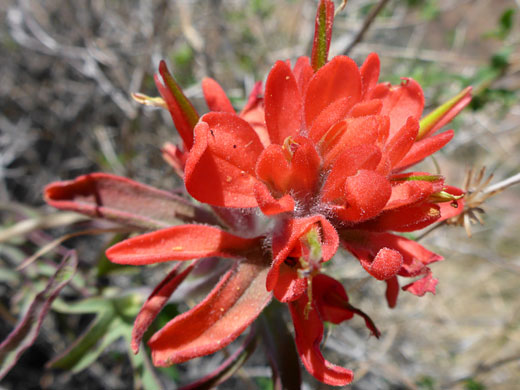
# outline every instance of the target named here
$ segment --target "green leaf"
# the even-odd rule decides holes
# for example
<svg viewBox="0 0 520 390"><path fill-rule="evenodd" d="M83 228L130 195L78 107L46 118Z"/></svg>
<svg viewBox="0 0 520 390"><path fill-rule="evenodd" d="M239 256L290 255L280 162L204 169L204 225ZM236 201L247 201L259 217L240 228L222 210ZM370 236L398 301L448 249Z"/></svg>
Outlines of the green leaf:
<svg viewBox="0 0 520 390"><path fill-rule="evenodd" d="M55 274L51 277L43 290L37 294L20 321L15 328L4 341L0 346L0 379L4 377L16 363L23 352L24 352L35 342L44 319L52 303L58 295L62 288L65 287L72 278L77 268L77 256L75 252L71 250L64 258L56 270Z"/></svg>
<svg viewBox="0 0 520 390"><path fill-rule="evenodd" d="M496 38L502 40L506 39L512 30L514 25L515 16L516 10L513 8L507 8L501 15L498 21L498 27L494 30L487 32L483 37L490 38Z"/></svg>
<svg viewBox="0 0 520 390"><path fill-rule="evenodd" d="M106 309L100 312L96 317L87 330L76 342L57 357L50 361L47 365L49 367L66 369L76 373L84 369L97 359L106 347L114 341L113 336L107 338L111 326L115 319L115 310Z"/></svg>
<svg viewBox="0 0 520 390"><path fill-rule="evenodd" d="M68 314L81 314L98 313L113 310L112 304L108 298L104 297L94 297L92 298L88 298L77 302L69 303L64 301L60 299L56 299L52 305L52 309L58 312Z"/></svg>
<svg viewBox="0 0 520 390"><path fill-rule="evenodd" d="M433 182L438 181L442 179L442 175L413 175L409 176L403 176L392 178L391 177L391 181L422 181Z"/></svg>
<svg viewBox="0 0 520 390"><path fill-rule="evenodd" d="M164 61L161 61L159 71L167 87L175 98L175 100L180 107L188 122L194 128L199 119L199 115L198 114L189 100L184 94L181 88L175 80L169 71Z"/></svg>
<svg viewBox="0 0 520 390"><path fill-rule="evenodd" d="M487 387L483 384L480 382L479 382L472 378L469 379L464 382L464 388L467 390L486 390Z"/></svg>
<svg viewBox="0 0 520 390"><path fill-rule="evenodd" d="M499 21L501 29L507 33L508 33L512 30L514 18L516 11L514 8L510 8L503 12L501 16Z"/></svg>
<svg viewBox="0 0 520 390"><path fill-rule="evenodd" d="M273 383L271 379L266 377L259 377L254 379L257 385L260 390L274 390L274 386Z"/></svg>
<svg viewBox="0 0 520 390"><path fill-rule="evenodd" d="M435 388L435 379L429 376L422 376L416 383L418 387L419 390L434 390Z"/></svg>
<svg viewBox="0 0 520 390"><path fill-rule="evenodd" d="M496 70L499 71L504 71L506 67L508 67L510 63L510 57L513 51L514 50L510 47L504 47L501 49L491 57L491 67Z"/></svg>
<svg viewBox="0 0 520 390"><path fill-rule="evenodd" d="M468 103L471 98L471 87L467 87L458 94L441 105L425 117L420 121L420 129L416 138L416 140L420 140L425 136L429 134L432 129L445 117L450 115L450 111L453 116L453 112L458 112L458 105L461 104L464 106Z"/></svg>
<svg viewBox="0 0 520 390"><path fill-rule="evenodd" d="M67 369L75 373L79 372L91 365L103 352L107 347L121 337L130 338L133 319L138 312L141 301L140 297L135 294L127 294L122 296L89 298L72 304L68 304L62 301L57 301L53 307L57 311L69 314L75 314L98 313L86 332L61 354L48 363L48 367Z"/></svg>
<svg viewBox="0 0 520 390"><path fill-rule="evenodd" d="M130 347L131 343L131 337L128 336L131 334L131 326L125 325L130 327L130 329L125 331L125 339L128 346L128 354L133 368L134 380L134 389L153 390L164 388L159 380L151 363L146 353L134 354Z"/></svg>
<svg viewBox="0 0 520 390"><path fill-rule="evenodd" d="M332 32L334 13L334 3L329 0L321 0L318 6L316 17L314 40L311 57L311 64L315 72L324 65L325 65L327 61Z"/></svg>
<svg viewBox="0 0 520 390"><path fill-rule="evenodd" d="M433 20L440 14L440 6L439 8L438 0L428 0L425 2L427 3L422 6L421 11L421 15L423 19L428 21Z"/></svg>

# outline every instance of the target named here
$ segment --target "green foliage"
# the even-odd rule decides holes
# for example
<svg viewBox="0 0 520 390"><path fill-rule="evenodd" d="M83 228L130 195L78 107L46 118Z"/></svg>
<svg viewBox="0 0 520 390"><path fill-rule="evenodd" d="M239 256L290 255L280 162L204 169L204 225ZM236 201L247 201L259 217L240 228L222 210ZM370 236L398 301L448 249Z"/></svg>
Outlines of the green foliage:
<svg viewBox="0 0 520 390"><path fill-rule="evenodd" d="M134 267L126 265L122 265L114 263L109 261L104 252L102 252L98 260L96 269L97 273L97 277L106 276L113 273L137 273L140 271ZM107 247L114 245L125 238L126 238L126 235L116 234Z"/></svg>
<svg viewBox="0 0 520 390"><path fill-rule="evenodd" d="M35 295L15 328L4 341L0 344L0 379L2 379L13 367L24 352L33 345L40 331L41 326L50 306L60 292L72 279L77 269L78 262L76 252L70 251L63 259L59 266L54 269L54 273L47 282L44 288Z"/></svg>
<svg viewBox="0 0 520 390"><path fill-rule="evenodd" d="M483 108L488 102L500 102L506 110L516 99L516 91L503 88L493 88L492 83L505 72L509 66L510 62L510 57L512 53L512 48L507 46L502 48L498 51L490 58L489 65L483 67L477 72L475 76L466 79L467 82L476 86L475 91L475 95L470 105L473 110L478 110Z"/></svg>
<svg viewBox="0 0 520 390"><path fill-rule="evenodd" d="M484 37L489 38L494 38L504 40L508 37L514 26L514 24L516 9L510 8L504 11L500 17L498 21L498 25L496 29L488 32L489 33L484 34Z"/></svg>
<svg viewBox="0 0 520 390"><path fill-rule="evenodd" d="M66 369L76 373L81 371L95 362L104 350L115 341L122 337L130 338L134 318L140 308L140 299L132 294L127 296L111 298L107 297L99 297L87 299L74 303L65 303L59 300L52 306L55 310L68 314L79 314L96 313L95 317L88 329L72 346L61 355L50 363L51 367Z"/></svg>
<svg viewBox="0 0 520 390"><path fill-rule="evenodd" d="M464 382L464 386L465 390L486 390L487 388L485 385L478 381L472 378L469 379Z"/></svg>
<svg viewBox="0 0 520 390"><path fill-rule="evenodd" d="M440 8L437 0L404 0L408 7L420 7L420 14L423 19L427 21L434 19L440 15Z"/></svg>
<svg viewBox="0 0 520 390"><path fill-rule="evenodd" d="M57 299L54 303L53 309L64 314L96 314L89 327L69 348L49 363L50 367L70 370L72 373L77 373L85 369L95 362L108 347L121 338L125 339L126 345L130 346L133 323L141 305L141 298L135 294L125 295L115 295L115 291L107 290L106 295L86 299L72 303L67 303ZM156 378L153 370L144 353L134 355L128 346L127 353L134 369L134 380L136 387L140 387L146 390L152 390L160 387L160 384Z"/></svg>
<svg viewBox="0 0 520 390"><path fill-rule="evenodd" d="M194 66L195 54L192 48L185 42L180 45L176 49L171 55L171 59L173 66L173 73L181 86L185 87L195 83L196 79L193 72Z"/></svg>
<svg viewBox="0 0 520 390"><path fill-rule="evenodd" d="M489 60L489 64L480 68L474 76L466 79L466 81L476 86L474 96L470 106L474 110L481 110L488 102L501 102L504 113L517 100L517 91L504 88L493 88L493 82L504 74L510 65L511 61L511 55L514 51L513 47L503 42L503 46L492 55ZM497 28L485 34L484 37L489 38L495 38L503 41L508 37L514 26L514 23L516 10L512 8L508 8L502 13L497 23Z"/></svg>
<svg viewBox="0 0 520 390"><path fill-rule="evenodd" d="M435 383L436 385L435 379L429 376L423 376L418 380L416 382L417 386L419 390L435 390Z"/></svg>
<svg viewBox="0 0 520 390"><path fill-rule="evenodd" d="M192 60L193 60L194 56L193 50L191 48L188 44L184 43L178 50L173 53L173 60L176 66L183 67L189 65Z"/></svg>
<svg viewBox="0 0 520 390"><path fill-rule="evenodd" d="M427 0L425 4L422 6L421 11L421 15L424 20L428 21L432 20L436 18L440 15L440 8L438 2L438 0Z"/></svg>
<svg viewBox="0 0 520 390"><path fill-rule="evenodd" d="M157 367L155 368L157 371L165 376L175 382L179 381L179 380L181 376L176 366L172 366L168 367Z"/></svg>
<svg viewBox="0 0 520 390"><path fill-rule="evenodd" d="M255 14L256 14L262 18L264 18L268 17L272 14L275 9L275 5L271 2L263 0L253 0L249 2L251 9L251 11Z"/></svg>
<svg viewBox="0 0 520 390"><path fill-rule="evenodd" d="M263 377L257 377L256 379L255 377L255 382L257 385L259 390L273 390L274 388L273 382L271 378Z"/></svg>

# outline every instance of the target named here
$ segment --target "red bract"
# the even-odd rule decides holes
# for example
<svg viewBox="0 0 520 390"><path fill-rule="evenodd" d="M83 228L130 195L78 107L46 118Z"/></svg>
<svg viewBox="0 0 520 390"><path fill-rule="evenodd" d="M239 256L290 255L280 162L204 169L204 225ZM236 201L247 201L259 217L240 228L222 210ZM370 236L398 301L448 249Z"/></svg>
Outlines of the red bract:
<svg viewBox="0 0 520 390"><path fill-rule="evenodd" d="M424 105L422 89L414 80L406 79L398 86L379 82L379 57L371 53L360 68L349 57L339 56L327 62L332 24L333 6L331 1L322 0L318 8L312 61L306 57L299 58L292 69L288 61L278 61L268 75L263 96L261 84L256 85L245 108L238 115L222 89L213 79L204 79L202 87L210 112L200 117L161 62L160 71L164 84L156 76L156 82L181 136L183 145L179 148L170 144L163 150L167 159L184 179L187 190L195 199L212 207L217 219L177 198L125 179L102 174L83 176L74 181L50 184L45 191L46 200L55 207L74 210L143 228L165 228L123 241L107 250L107 257L115 263L139 265L217 256L234 259L229 269L208 296L196 306L172 320L148 341L155 365L169 365L212 353L228 345L256 319L273 297L288 303L295 328L297 349L307 370L319 380L332 385L344 385L352 382L352 371L329 364L319 351L324 321L339 323L359 314L376 337L380 333L368 316L349 304L346 292L339 282L321 273L323 264L333 257L340 244L357 258L364 269L375 278L387 282L387 302L392 308L396 303L399 287L398 277L420 277L402 288L417 295L435 291L436 282L427 265L442 259L416 242L390 232L411 232L462 212L462 190L444 185L444 177L423 172L402 172L443 147L453 137L453 132L434 133L469 102L469 89L420 121ZM179 264L154 291L138 315L132 346L136 351L143 334L172 293L192 269L192 264L181 274ZM192 224L172 226L171 218L181 219ZM165 214L165 206L171 206L171 213Z"/></svg>

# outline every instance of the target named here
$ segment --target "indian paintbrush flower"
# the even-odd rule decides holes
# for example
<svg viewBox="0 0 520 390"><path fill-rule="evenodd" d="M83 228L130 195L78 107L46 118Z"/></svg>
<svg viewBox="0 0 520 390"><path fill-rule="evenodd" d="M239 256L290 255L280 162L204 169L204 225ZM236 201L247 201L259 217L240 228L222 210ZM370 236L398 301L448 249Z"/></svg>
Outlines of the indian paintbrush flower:
<svg viewBox="0 0 520 390"><path fill-rule="evenodd" d="M463 208L462 190L445 185L443 176L408 169L441 148L453 138L453 131L436 132L470 101L470 90L466 90L422 120L424 98L420 85L410 78L396 86L379 82L379 57L373 52L359 68L348 56L337 56L327 62L334 9L332 1L322 0L318 7L312 58L300 57L292 68L289 61L277 61L267 77L265 90L257 83L245 108L238 114L216 80L204 79L202 87L210 112L200 117L162 62L155 80L163 99L134 95L141 102L168 108L183 143L178 146L167 144L162 153L183 179L188 193L197 200L212 207L213 214L171 194L108 174L93 174L49 185L45 191L46 201L57 208L74 210L133 226L160 229L120 242L107 250L107 256L114 263L140 265L215 257L230 258L230 267L204 301L173 319L149 339L154 365L170 365L216 352L232 342L257 318L273 297L288 304L294 325L296 345L303 364L312 375L329 385L344 385L353 381L352 371L326 362L320 350L324 322L340 323L359 314L373 335L379 336L379 330L365 313L351 305L342 283L324 273L323 265L342 247L355 256L370 275L387 283L386 299L391 307L395 306L399 289L398 277L420 277L402 288L414 294L434 293L437 281L428 266L443 258L395 232L410 232L457 215ZM193 262L183 270L178 264L148 298L136 320L132 345L137 353L143 334L176 288L197 264ZM174 225L177 218L189 224Z"/></svg>

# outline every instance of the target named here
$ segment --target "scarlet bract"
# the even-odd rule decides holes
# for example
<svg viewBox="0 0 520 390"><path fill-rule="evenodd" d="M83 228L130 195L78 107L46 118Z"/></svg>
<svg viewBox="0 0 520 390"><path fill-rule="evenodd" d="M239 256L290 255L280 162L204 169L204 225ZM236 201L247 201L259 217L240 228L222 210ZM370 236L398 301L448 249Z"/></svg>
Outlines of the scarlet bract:
<svg viewBox="0 0 520 390"><path fill-rule="evenodd" d="M231 266L208 296L192 309L174 318L148 341L155 365L169 365L212 353L231 343L257 318L273 297L288 304L294 325L297 349L307 370L319 380L332 385L346 385L354 379L351 371L334 365L324 359L319 348L323 333L323 321L339 323L358 315L363 317L370 331L378 337L379 332L368 316L350 304L343 285L322 271L322 263L329 261L341 246L354 255L369 274L387 284L386 298L390 307L395 306L399 289L398 277L420 277L402 288L418 296L435 291L436 282L427 265L442 259L416 242L393 233L414 231L457 214L463 210L462 191L445 185L443 176L407 170L444 146L454 136L451 130L441 133L435 132L469 102L469 90L421 123L424 104L422 89L414 80L406 79L398 86L379 82L379 57L371 53L360 68L347 56L338 56L327 62L333 11L332 1L322 0L318 9L312 59L300 57L292 68L288 61L278 61L268 75L263 96L261 85L257 84L246 107L237 114L221 87L213 79L204 79L202 87L211 112L200 117L162 63L156 82L183 141L179 148L171 145L164 150L168 160L183 176L186 188L193 198L212 207L216 217L168 194L122 178L104 174L86 175L71 182L53 183L45 189L46 200L53 206L111 219L132 226L161 229L123 241L107 250L108 259L116 263L140 265L169 261L181 261L217 256L233 259ZM192 269L193 264L181 274L177 264L173 272L155 289L138 316L133 346L136 351L144 333L168 298ZM157 210L165 210L171 206L172 216L191 223L177 226ZM118 194L130 194L122 204L118 200Z"/></svg>

